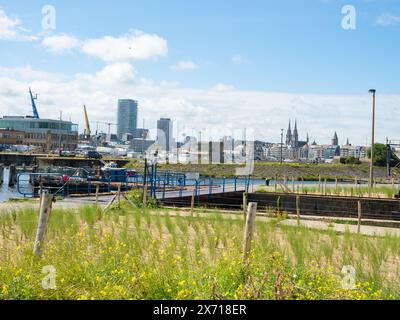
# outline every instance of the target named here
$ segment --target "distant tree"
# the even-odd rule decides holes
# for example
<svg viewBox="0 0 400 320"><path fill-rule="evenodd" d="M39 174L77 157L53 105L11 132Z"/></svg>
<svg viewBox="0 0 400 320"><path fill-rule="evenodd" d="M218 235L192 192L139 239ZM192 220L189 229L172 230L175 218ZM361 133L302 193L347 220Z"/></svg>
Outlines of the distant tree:
<svg viewBox="0 0 400 320"><path fill-rule="evenodd" d="M384 144L376 143L374 146L374 166L386 166L387 162L387 146ZM390 166L393 167L399 162L399 160L391 151ZM371 158L371 150L369 150L368 153L368 157Z"/></svg>
<svg viewBox="0 0 400 320"><path fill-rule="evenodd" d="M349 164L356 165L362 164L361 163L360 159L352 156L345 159L345 164Z"/></svg>

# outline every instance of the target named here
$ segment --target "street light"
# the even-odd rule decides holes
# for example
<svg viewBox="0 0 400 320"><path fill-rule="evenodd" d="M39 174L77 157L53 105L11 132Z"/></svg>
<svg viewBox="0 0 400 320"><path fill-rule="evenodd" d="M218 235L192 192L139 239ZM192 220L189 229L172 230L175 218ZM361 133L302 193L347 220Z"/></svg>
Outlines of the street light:
<svg viewBox="0 0 400 320"><path fill-rule="evenodd" d="M371 147L371 153L370 172L370 182L369 180L370 193L373 186L373 172L374 152L374 144L375 124L375 104L376 90L374 89L370 89L369 92L373 96L372 113L372 128Z"/></svg>
<svg viewBox="0 0 400 320"><path fill-rule="evenodd" d="M281 150L280 154L281 152L280 159L280 163L282 166L283 160L283 135L284 129L281 129L281 148L280 152Z"/></svg>

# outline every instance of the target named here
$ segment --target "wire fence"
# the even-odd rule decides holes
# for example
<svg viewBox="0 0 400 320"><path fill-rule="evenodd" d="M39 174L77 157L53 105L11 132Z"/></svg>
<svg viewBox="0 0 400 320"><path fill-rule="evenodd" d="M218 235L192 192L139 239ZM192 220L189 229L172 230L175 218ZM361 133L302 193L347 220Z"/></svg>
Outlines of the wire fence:
<svg viewBox="0 0 400 320"><path fill-rule="evenodd" d="M355 218L359 217L358 204L360 201L361 207L361 214L363 219L396 220L400 221L400 200L339 197L301 195L291 194L255 194L249 193L247 196L247 202L256 202L258 210L275 215L286 214L294 214L320 216L348 218ZM204 195L196 196L193 203L197 207L203 207L220 209L243 210L243 193L239 192L234 192L226 194ZM181 207L187 207L191 205L191 197L179 197L161 200L161 204Z"/></svg>

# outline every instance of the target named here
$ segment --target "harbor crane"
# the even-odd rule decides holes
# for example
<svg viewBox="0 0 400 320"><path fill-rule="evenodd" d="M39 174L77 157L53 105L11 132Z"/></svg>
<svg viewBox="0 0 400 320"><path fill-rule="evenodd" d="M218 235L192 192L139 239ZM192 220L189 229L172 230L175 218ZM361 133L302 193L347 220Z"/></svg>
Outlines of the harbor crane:
<svg viewBox="0 0 400 320"><path fill-rule="evenodd" d="M116 123L108 122L96 121L97 127L97 132L98 130L98 124L104 124L108 126L108 135L112 134L111 133L111 126L117 126L117 124Z"/></svg>
<svg viewBox="0 0 400 320"><path fill-rule="evenodd" d="M84 107L85 126L84 132L84 136L86 140L90 140L91 135L91 131L88 116L86 107L84 104L83 108Z"/></svg>
<svg viewBox="0 0 400 320"><path fill-rule="evenodd" d="M36 107L35 100L39 99L38 98L38 96L36 93L34 97L33 94L31 90L31 88L29 88L29 92L31 100L33 115L33 116L35 119L39 119L39 115Z"/></svg>

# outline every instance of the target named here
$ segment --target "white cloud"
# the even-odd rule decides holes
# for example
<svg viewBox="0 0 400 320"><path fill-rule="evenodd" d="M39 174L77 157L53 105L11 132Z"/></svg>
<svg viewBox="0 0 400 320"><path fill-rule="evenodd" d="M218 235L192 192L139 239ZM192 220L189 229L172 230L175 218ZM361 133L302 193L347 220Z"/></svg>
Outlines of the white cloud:
<svg viewBox="0 0 400 320"><path fill-rule="evenodd" d="M42 46L46 48L48 51L59 54L66 52L70 52L75 49L78 49L81 45L81 41L77 38L73 36L65 34L58 34L60 35L49 36L45 37L42 41Z"/></svg>
<svg viewBox="0 0 400 320"><path fill-rule="evenodd" d="M387 14L383 14L377 17L375 21L375 25L386 27L387 26L394 26L400 24L400 16L396 16L392 14L386 13Z"/></svg>
<svg viewBox="0 0 400 320"><path fill-rule="evenodd" d="M27 65L27 66L15 68L10 68L0 67L0 77L7 77L13 79L17 79L29 82L30 81L51 81L55 82L60 81L65 81L66 77L64 75L60 74L53 73L35 70L31 66Z"/></svg>
<svg viewBox="0 0 400 320"><path fill-rule="evenodd" d="M162 116L170 117L179 124L180 128L186 127L189 135L203 128L209 129L210 134L204 132L204 137L211 135L216 138L223 135L231 135L232 131L244 128L255 131L256 138L268 141L280 141L280 128L286 128L289 118L297 118L300 138L304 140L307 133L319 143L328 143L336 130L342 143L348 136L352 144L365 144L370 136L370 117L371 97L367 95L335 95L278 93L262 91L244 91L225 84L220 84L208 89L198 89L184 88L176 84L172 85L158 84L139 77L130 63L113 63L92 74L78 74L69 79L27 68L30 76L24 76L23 69L11 70L0 69L0 115L19 115L32 114L27 90L29 86L39 94L38 107L40 114L44 117L57 118L61 109L66 120L70 118L83 128L83 116L82 105L86 103L93 126L96 121L116 121L117 103L118 98L131 98L139 100L139 119L145 118L148 128L155 128L157 119ZM392 107L400 104L400 95L379 95L379 102L377 106L376 141L385 141L386 136L393 139L398 129L398 119L400 119L400 109ZM100 125L100 129L106 132L108 128Z"/></svg>
<svg viewBox="0 0 400 320"><path fill-rule="evenodd" d="M134 32L117 37L107 36L97 39L91 39L87 40L83 43L82 50L85 54L101 59L107 62L122 62L153 59L167 54L168 50L167 41L159 36L154 34L147 34L141 31L134 31Z"/></svg>
<svg viewBox="0 0 400 320"><path fill-rule="evenodd" d="M135 80L136 73L132 65L128 63L117 63L105 66L102 70L96 73L96 80L102 83L122 84L131 82Z"/></svg>
<svg viewBox="0 0 400 320"><path fill-rule="evenodd" d="M231 59L232 63L239 65L244 64L250 64L250 61L246 59L241 55L239 54L237 54L233 56L232 57Z"/></svg>
<svg viewBox="0 0 400 320"><path fill-rule="evenodd" d="M175 64L176 65L171 66L171 70L172 69L176 71L180 71L193 70L198 68L198 66L195 62L191 61L180 61Z"/></svg>
<svg viewBox="0 0 400 320"><path fill-rule="evenodd" d="M233 63L238 64L242 64L243 62L243 57L240 55L234 55L231 60L232 60Z"/></svg>
<svg viewBox="0 0 400 320"><path fill-rule="evenodd" d="M34 36L26 34L30 31L22 27L19 17L11 18L7 16L4 10L0 9L0 40L13 40L32 41L38 39Z"/></svg>
<svg viewBox="0 0 400 320"><path fill-rule="evenodd" d="M219 83L213 87L212 90L214 91L221 92L225 92L234 90L235 88L234 86L221 83Z"/></svg>

